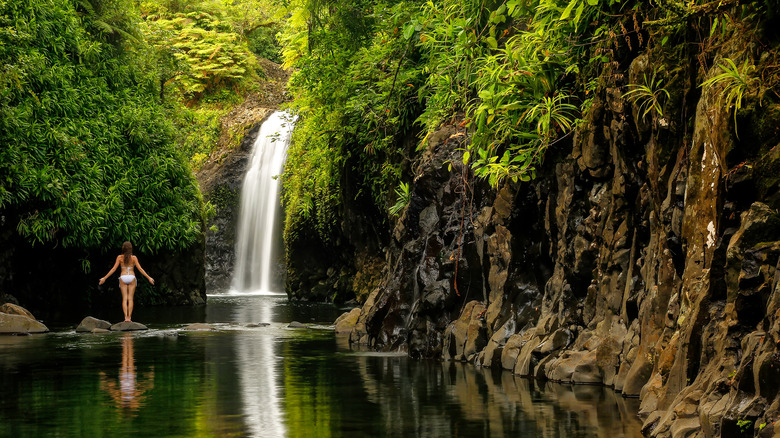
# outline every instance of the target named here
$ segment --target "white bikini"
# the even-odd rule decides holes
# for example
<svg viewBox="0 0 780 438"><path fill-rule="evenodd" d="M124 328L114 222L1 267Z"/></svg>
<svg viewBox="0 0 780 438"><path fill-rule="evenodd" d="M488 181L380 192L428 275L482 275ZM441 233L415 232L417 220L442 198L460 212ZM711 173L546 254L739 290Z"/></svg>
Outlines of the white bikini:
<svg viewBox="0 0 780 438"><path fill-rule="evenodd" d="M130 266L126 267L121 267L121 269L126 270L126 274L120 275L120 281L127 285L128 285L135 281L137 282L135 275L130 272L131 269L133 269L133 266Z"/></svg>

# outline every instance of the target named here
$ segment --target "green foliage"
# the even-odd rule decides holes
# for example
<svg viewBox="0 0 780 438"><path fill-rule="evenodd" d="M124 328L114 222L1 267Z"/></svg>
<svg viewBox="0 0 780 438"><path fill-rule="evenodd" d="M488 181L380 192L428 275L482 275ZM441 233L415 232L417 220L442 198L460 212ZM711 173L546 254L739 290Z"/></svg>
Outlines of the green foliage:
<svg viewBox="0 0 780 438"><path fill-rule="evenodd" d="M755 70L755 66L746 58L740 69L730 58L724 58L719 64L719 68L723 71L700 85L705 89L710 89L714 87L722 88L719 99L720 104L725 104L726 108L734 108L734 114L735 132L738 136L736 118L737 112L741 109L743 99L749 91L758 89L760 85L760 80L756 77L751 77L751 73Z"/></svg>
<svg viewBox="0 0 780 438"><path fill-rule="evenodd" d="M120 4L106 0L99 8L96 2L80 2L77 9L67 0L32 0L28 2L0 2L0 57L3 61L0 83L0 186L0 212L15 224L18 233L32 243L101 250L117 247L124 240L136 241L140 250L148 252L187 248L201 233L201 200L196 183L187 165L174 146L172 128L156 98L154 84L142 71L143 61L138 59L130 37L131 20L123 15L107 16L101 7ZM124 28L125 32L112 33L97 21Z"/></svg>
<svg viewBox="0 0 780 438"><path fill-rule="evenodd" d="M422 84L421 65L415 44L418 34L414 25L407 25L416 8L413 4L402 2L394 5L376 4L360 0L336 8L320 2L300 2L292 4L291 17L283 34L285 63L295 68L290 84L290 90L295 97L294 108L300 116L288 156L283 181L286 210L285 235L288 240L295 238L300 227L314 226L322 240L328 240L338 217L344 181L348 181L358 194L372 200L378 209L386 211L390 191L400 181L403 158L403 138L414 132L413 123L417 116L418 90Z"/></svg>
<svg viewBox="0 0 780 438"><path fill-rule="evenodd" d="M230 107L220 102L213 103L209 102L203 102L192 108L181 105L175 106L173 111L169 111L169 117L177 128L176 132L177 146L184 156L189 157L189 161L193 170L200 168L205 162L218 142L221 131L221 119L229 112Z"/></svg>
<svg viewBox="0 0 780 438"><path fill-rule="evenodd" d="M285 64L296 69L290 83L299 120L284 177L284 202L287 207L286 238L294 238L299 227L314 225L324 240L337 220L345 180L357 187L358 195L370 195L378 209L394 214L392 189L402 180L402 164L411 158L403 145L411 135L423 134L417 150L426 146L428 137L444 122L463 114L471 132L470 150L464 155L478 177L486 178L494 186L507 179L524 182L534 178L547 150L572 132L596 87L592 81L578 81L580 70L597 71L612 61L607 53L594 55L593 50L614 33L602 17L618 12L624 3L618 0L509 0L501 2L474 0L433 0L422 3L357 0L335 3L328 0L294 0L288 6L289 20L280 35Z"/></svg>
<svg viewBox="0 0 780 438"><path fill-rule="evenodd" d="M749 430L753 425L753 421L751 420L742 419L737 421L737 425L742 433L745 433L749 431Z"/></svg>
<svg viewBox="0 0 780 438"><path fill-rule="evenodd" d="M270 29L277 28L271 24L266 27L257 26L257 22L269 20L264 2L252 0L238 3L209 0L159 0L141 2L142 23L138 26L145 43L140 51L147 63L146 70L156 75L152 80L162 100L166 103L169 117L175 124L177 143L183 154L189 158L192 169L200 168L218 145L226 146L232 139L220 142L223 118L248 94L258 92L260 70L253 50L274 50L264 42Z"/></svg>
<svg viewBox="0 0 780 438"><path fill-rule="evenodd" d="M172 77L186 98L197 98L214 93L225 88L240 86L245 78L256 78L256 61L249 49L245 40L233 31L229 24L205 12L197 12L169 14L162 10L152 10L147 14L142 27L143 32L150 44L162 52L161 56L172 56L175 61L170 61L181 69Z"/></svg>
<svg viewBox="0 0 780 438"><path fill-rule="evenodd" d="M659 116L663 116L663 105L660 100L664 95L668 101L670 96L669 92L661 86L663 79L657 77L658 71L654 69L652 77L648 80L647 75L644 76L645 84L628 84L629 91L624 93L623 97L629 99L635 104L639 106L639 112L643 118L652 112Z"/></svg>
<svg viewBox="0 0 780 438"><path fill-rule="evenodd" d="M590 24L600 12L616 3L574 0L562 2L548 0L526 1L513 0L502 3L444 1L426 3L421 21L427 24L422 30L421 45L429 54L426 107L419 121L431 133L444 118L458 111L465 111L472 130L471 156L477 157L471 163L476 175L488 179L494 186L507 178L526 181L534 177L548 147L573 129L579 115L572 74L592 61L586 57L587 42L602 37Z"/></svg>
<svg viewBox="0 0 780 438"><path fill-rule="evenodd" d="M398 215L402 209L406 207L409 203L411 199L409 184L401 182L395 192L397 199L395 204L389 208L389 212L393 215Z"/></svg>
<svg viewBox="0 0 780 438"><path fill-rule="evenodd" d="M281 47L276 37L279 30L276 26L272 27L259 27L250 32L247 36L248 42L248 48L257 55L277 63L282 63L281 52Z"/></svg>

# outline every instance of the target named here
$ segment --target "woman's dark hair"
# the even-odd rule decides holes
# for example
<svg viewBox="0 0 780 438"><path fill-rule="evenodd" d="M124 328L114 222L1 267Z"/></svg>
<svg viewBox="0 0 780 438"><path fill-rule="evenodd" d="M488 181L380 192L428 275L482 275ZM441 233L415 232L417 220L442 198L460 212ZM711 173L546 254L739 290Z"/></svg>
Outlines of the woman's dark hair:
<svg viewBox="0 0 780 438"><path fill-rule="evenodd" d="M122 246L122 252L124 256L123 261L126 266L131 264L132 256L132 246L131 242L127 241L125 241Z"/></svg>

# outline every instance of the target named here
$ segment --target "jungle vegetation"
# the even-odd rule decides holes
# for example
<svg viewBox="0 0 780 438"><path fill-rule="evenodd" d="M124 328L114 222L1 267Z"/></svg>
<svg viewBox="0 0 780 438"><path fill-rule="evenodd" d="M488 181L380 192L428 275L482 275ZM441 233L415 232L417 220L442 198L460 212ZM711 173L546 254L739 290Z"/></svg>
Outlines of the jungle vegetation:
<svg viewBox="0 0 780 438"><path fill-rule="evenodd" d="M4 0L0 2L0 210L3 228L13 230L31 245L83 249L85 257L82 261L85 272L90 269L87 253L119 248L123 240L138 242L140 251L149 253L186 249L203 234L203 218L208 211L192 174L216 142L219 132L219 118L251 92L260 78L256 64L256 53L279 60L274 26L261 3L249 1L234 5L219 1L45 0Z"/></svg>
<svg viewBox="0 0 780 438"><path fill-rule="evenodd" d="M519 183L535 178L548 153L571 139L596 95L612 89L640 108L643 117L662 117L680 98L681 81L672 62L658 66L653 75L631 85L622 73L627 55L647 46L667 50L671 60L692 31L698 35L702 52L731 38L752 39L740 59L702 60L701 71L718 64L721 73L696 83L703 92L717 92L735 114L747 103L778 98L772 91L778 80L775 54L762 55L762 38L777 38L772 29L738 28L733 23L750 23L753 16L777 17L778 1L493 0L0 0L0 210L4 223L33 244L104 250L130 238L152 252L186 247L199 237L206 210L192 172L207 159L219 138L221 118L257 88L262 76L256 56L282 62L294 71L288 87L293 99L289 108L300 116L283 178L287 240L295 238L300 229L313 229L326 242L339 220L346 178L389 220L407 204L413 177L409 163L427 144L427 137L444 123L457 122L469 130L472 139L459 164L495 187L508 181Z"/></svg>
<svg viewBox="0 0 780 438"><path fill-rule="evenodd" d="M454 122L468 129L472 139L457 166L468 168L468 178L482 178L495 187L508 182L516 184L535 178L549 151L570 143L597 95L622 95L639 109L640 117L662 119L667 108L683 106L682 90L688 78L681 77L680 57L696 56L698 70L696 88L721 95L723 104L733 108L736 115L746 100L759 102L778 83L776 53L765 53L777 32L754 23L777 23L778 1L662 0L651 2L631 0L344 0L290 0L281 38L285 65L295 69L289 86L294 98L292 106L300 115L284 176L287 217L285 238L293 241L303 230L316 229L323 242L329 240L338 221L346 175L360 180L360 195L369 194L377 209L386 213L387 220L404 207L414 175L402 165L427 146L427 137L441 125ZM638 52L649 47L662 55L654 74L630 84L624 72ZM738 60L712 60L713 49L732 40L747 48ZM705 75L713 65L720 65L721 73L709 79Z"/></svg>

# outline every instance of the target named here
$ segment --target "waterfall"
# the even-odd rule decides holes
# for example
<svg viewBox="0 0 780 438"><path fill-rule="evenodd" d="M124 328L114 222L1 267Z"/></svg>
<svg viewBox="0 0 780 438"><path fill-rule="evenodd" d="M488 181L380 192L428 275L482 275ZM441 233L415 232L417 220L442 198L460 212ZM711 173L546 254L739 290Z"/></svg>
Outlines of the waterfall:
<svg viewBox="0 0 780 438"><path fill-rule="evenodd" d="M236 237L236 262L232 285L233 292L243 293L270 293L283 291L283 286L275 270L279 257L278 250L281 245L281 229L277 208L280 204L279 195L279 181L276 177L281 174L295 119L290 113L276 111L262 125L254 145L247 172L241 189L239 215Z"/></svg>

